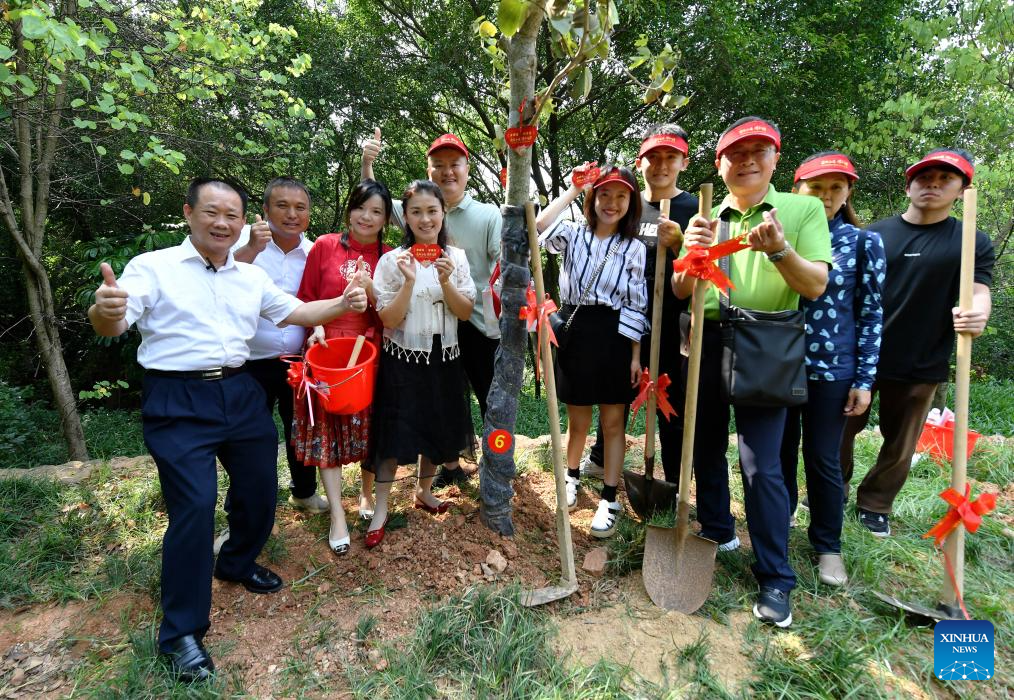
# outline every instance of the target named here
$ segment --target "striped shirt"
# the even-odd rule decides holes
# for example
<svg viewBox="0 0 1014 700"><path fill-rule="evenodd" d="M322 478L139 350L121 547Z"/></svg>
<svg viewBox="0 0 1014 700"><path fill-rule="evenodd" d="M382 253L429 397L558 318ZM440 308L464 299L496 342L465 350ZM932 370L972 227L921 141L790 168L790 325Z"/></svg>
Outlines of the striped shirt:
<svg viewBox="0 0 1014 700"><path fill-rule="evenodd" d="M553 254L565 254L559 280L562 304L576 305L611 247L619 240L617 248L583 301L585 305L604 305L620 312L618 333L638 343L650 328L647 316L647 286L644 275L646 256L645 244L636 239L621 239L618 234L599 240L585 223L559 219L540 236L540 245Z"/></svg>

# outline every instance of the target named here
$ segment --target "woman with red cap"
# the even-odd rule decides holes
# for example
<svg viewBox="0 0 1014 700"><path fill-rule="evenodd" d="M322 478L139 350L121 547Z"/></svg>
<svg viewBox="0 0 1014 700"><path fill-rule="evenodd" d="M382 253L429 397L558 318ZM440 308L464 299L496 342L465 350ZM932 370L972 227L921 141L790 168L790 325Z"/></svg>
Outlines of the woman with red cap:
<svg viewBox="0 0 1014 700"><path fill-rule="evenodd" d="M594 184L585 184L584 223L562 220L560 215L583 191L573 183L569 190L543 210L537 220L541 245L554 254L565 254L560 276L561 315L569 324L562 336L555 364L558 398L567 405L568 425L566 490L569 509L575 507L580 474L580 461L591 422L593 405L598 405L605 440L603 490L591 527L591 535L601 538L612 536L622 509L616 494L624 453L624 406L633 399L641 371L640 342L647 330L647 288L644 275L647 249L637 238L641 213L641 199L637 181L630 169L606 166Z"/></svg>
<svg viewBox="0 0 1014 700"><path fill-rule="evenodd" d="M782 445L781 463L790 501L790 512L795 511L798 495L796 478L801 422L804 465L808 497L802 502L810 508L811 523L807 533L818 558L819 580L830 585L844 585L847 581L840 542L845 496L838 449L847 417L861 415L869 405L880 349L882 322L881 287L886 271L884 247L880 237L875 231L861 230L852 203L853 186L858 177L852 161L841 152L825 151L806 158L795 172L793 192L821 199L830 228L833 261L825 292L814 300L803 298L807 349L808 403L788 410Z"/></svg>

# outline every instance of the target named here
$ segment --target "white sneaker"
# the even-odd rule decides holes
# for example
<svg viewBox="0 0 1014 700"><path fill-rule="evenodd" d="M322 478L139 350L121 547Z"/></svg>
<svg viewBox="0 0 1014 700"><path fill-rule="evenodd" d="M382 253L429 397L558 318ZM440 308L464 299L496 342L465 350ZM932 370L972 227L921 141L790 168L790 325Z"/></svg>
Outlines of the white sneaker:
<svg viewBox="0 0 1014 700"><path fill-rule="evenodd" d="M600 499L597 510L593 518L591 525L591 535L598 538L606 538L612 535L615 531L617 522L622 511L622 505L618 502L610 502Z"/></svg>
<svg viewBox="0 0 1014 700"><path fill-rule="evenodd" d="M580 481L579 480L568 475L565 475L566 501L568 509L574 509L576 506L577 493Z"/></svg>
<svg viewBox="0 0 1014 700"><path fill-rule="evenodd" d="M230 531L227 526L214 541L213 546L213 552L215 556L219 555L221 549L230 536Z"/></svg>
<svg viewBox="0 0 1014 700"><path fill-rule="evenodd" d="M740 548L741 543L737 535L732 538L732 539L724 543L718 545L718 551L727 552L736 550Z"/></svg>
<svg viewBox="0 0 1014 700"><path fill-rule="evenodd" d="M330 512L330 506L326 498L315 493L310 496L305 498L297 498L290 494L288 501L289 505L297 509L313 513L323 513Z"/></svg>
<svg viewBox="0 0 1014 700"><path fill-rule="evenodd" d="M580 463L580 468L582 476L588 476L602 479L604 475L604 467L593 462L590 455L583 458Z"/></svg>

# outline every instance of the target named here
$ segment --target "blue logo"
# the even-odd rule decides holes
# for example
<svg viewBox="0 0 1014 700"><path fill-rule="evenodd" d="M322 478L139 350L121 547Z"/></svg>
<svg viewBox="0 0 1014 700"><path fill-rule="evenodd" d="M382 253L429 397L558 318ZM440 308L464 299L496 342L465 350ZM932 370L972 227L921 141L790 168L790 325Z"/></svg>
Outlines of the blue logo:
<svg viewBox="0 0 1014 700"><path fill-rule="evenodd" d="M934 673L941 680L990 680L994 674L994 654L995 644L993 624L989 621L977 620L945 620L936 623L934 630Z"/></svg>

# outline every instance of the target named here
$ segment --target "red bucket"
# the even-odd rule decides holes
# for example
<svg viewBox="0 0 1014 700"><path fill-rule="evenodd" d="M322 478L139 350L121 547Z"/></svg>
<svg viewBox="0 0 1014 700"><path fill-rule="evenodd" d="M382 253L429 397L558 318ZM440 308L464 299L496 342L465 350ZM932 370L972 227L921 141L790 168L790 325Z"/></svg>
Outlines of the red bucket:
<svg viewBox="0 0 1014 700"><path fill-rule="evenodd" d="M320 389L318 396L323 407L329 413L348 415L357 413L368 407L372 403L378 357L376 345L368 341L363 344L357 364L350 368L346 368L356 343L356 338L328 338L328 348L318 344L309 347L305 356L312 378L317 381Z"/></svg>
<svg viewBox="0 0 1014 700"><path fill-rule="evenodd" d="M953 461L954 435L954 422L950 421L944 425L939 425L927 422L917 442L916 451L930 455L935 460L949 462ZM967 453L966 458L970 458L973 452L976 443L982 435L970 429L967 434Z"/></svg>

